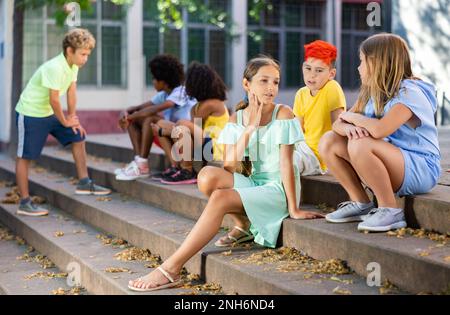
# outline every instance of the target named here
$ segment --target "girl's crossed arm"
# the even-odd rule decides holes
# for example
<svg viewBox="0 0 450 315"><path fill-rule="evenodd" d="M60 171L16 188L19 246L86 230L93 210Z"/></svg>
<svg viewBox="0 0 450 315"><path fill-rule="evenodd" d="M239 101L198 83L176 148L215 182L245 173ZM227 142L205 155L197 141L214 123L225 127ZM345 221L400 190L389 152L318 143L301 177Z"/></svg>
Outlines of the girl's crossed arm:
<svg viewBox="0 0 450 315"><path fill-rule="evenodd" d="M400 103L398 103L391 108L381 119L371 118L357 113L349 112L341 114L340 118L348 123L355 125L357 127L365 128L374 139L382 139L392 134L402 126L402 125L414 120L414 114L408 107ZM417 128L417 124L411 127Z"/></svg>

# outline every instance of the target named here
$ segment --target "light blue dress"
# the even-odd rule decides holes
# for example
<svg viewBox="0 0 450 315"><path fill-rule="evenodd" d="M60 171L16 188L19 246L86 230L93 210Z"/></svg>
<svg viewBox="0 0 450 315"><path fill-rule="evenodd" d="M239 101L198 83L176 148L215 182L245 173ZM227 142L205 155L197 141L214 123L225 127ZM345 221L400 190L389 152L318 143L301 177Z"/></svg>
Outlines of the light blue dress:
<svg viewBox="0 0 450 315"><path fill-rule="evenodd" d="M406 124L402 125L399 129L384 140L394 145L400 149L403 155L405 163L405 174L403 183L397 194L399 196L419 194L429 192L437 183L441 174L440 159L440 153L437 128L435 123L434 116L437 109L437 101L434 86L421 80L408 80L402 80L399 94L390 100L385 106L383 116L391 110L393 106L400 103L408 107L420 121L420 125L415 129ZM372 118L376 118L374 103L370 99L365 108L365 115Z"/></svg>
<svg viewBox="0 0 450 315"><path fill-rule="evenodd" d="M289 216L287 201L281 178L280 165L280 145L292 145L305 139L298 119L284 120L277 120L276 118L280 105L277 105L273 112L271 121L267 126L261 127L250 137L249 144L245 152L252 162L252 173L250 177L246 177L242 174L234 173L234 189L239 193L246 213L251 223L250 231L255 237L255 242L266 247L275 248L282 223L285 218ZM239 110L237 114L237 123L228 123L219 136L218 143L225 144L234 144L238 141L245 129L242 122L243 111ZM299 183L300 179L298 169L294 164L294 169L296 185L296 197L298 203L300 196Z"/></svg>

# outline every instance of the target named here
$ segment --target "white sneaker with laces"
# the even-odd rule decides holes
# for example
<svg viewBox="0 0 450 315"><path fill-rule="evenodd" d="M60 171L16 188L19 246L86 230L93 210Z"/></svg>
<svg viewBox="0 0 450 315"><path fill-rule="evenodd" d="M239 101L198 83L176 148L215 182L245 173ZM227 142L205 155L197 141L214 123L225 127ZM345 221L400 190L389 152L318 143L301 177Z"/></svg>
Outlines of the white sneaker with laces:
<svg viewBox="0 0 450 315"><path fill-rule="evenodd" d="M326 221L333 223L339 223L358 222L363 221L365 217L374 207L373 201L363 206L363 207L359 206L357 202L352 201L348 201L342 203L338 205L338 209L332 213L326 215Z"/></svg>
<svg viewBox="0 0 450 315"><path fill-rule="evenodd" d="M141 178L147 178L150 176L150 172L148 166L143 166L139 167L137 163L134 162L125 171L121 173L116 176L116 180L123 181L130 181L135 180Z"/></svg>
<svg viewBox="0 0 450 315"><path fill-rule="evenodd" d="M116 176L120 174L125 172L128 168L132 167L132 164L136 164L136 163L133 159L133 161L126 165L122 168L119 168L115 169L114 173Z"/></svg>
<svg viewBox="0 0 450 315"><path fill-rule="evenodd" d="M408 225L406 223L403 209L389 208L376 208L371 211L366 217L358 226L358 231L382 232L386 232L392 230L404 228Z"/></svg>

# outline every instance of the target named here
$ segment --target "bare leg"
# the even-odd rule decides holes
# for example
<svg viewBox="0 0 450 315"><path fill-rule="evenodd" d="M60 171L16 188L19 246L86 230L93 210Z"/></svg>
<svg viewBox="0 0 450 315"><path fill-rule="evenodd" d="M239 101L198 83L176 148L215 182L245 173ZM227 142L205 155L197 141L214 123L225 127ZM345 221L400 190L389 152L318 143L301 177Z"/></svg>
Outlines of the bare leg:
<svg viewBox="0 0 450 315"><path fill-rule="evenodd" d="M17 158L16 161L16 179L20 194L20 198L24 199L29 197L29 190L28 175L29 165L30 161L21 158Z"/></svg>
<svg viewBox="0 0 450 315"><path fill-rule="evenodd" d="M221 168L209 166L206 166L199 172L198 177L198 187L201 192L210 197L215 190L220 189L232 189L234 185L234 181L233 174L230 173ZM249 228L250 223L248 218L246 214L231 213L227 214L233 219L235 225L245 230ZM241 232L237 230L230 231L230 236L238 237Z"/></svg>
<svg viewBox="0 0 450 315"><path fill-rule="evenodd" d="M181 120L177 122L177 126L182 126L188 129L190 133L192 143L190 156L192 160L182 160L181 162L181 166L182 168L192 170L194 157L194 153L193 150L201 150L203 149L203 145L202 145L204 141L203 135L203 131L201 127L197 125L190 121L185 120ZM195 147L195 145L199 145L201 147ZM181 141L181 137L180 140L178 141Z"/></svg>
<svg viewBox="0 0 450 315"><path fill-rule="evenodd" d="M128 129L128 133L132 144L134 153L135 155L139 155L142 140L141 137L141 130L140 126L141 125L136 122L134 122L129 125Z"/></svg>
<svg viewBox="0 0 450 315"><path fill-rule="evenodd" d="M347 146L348 144L348 138L339 135L332 131L330 131L323 135L319 144L319 152L331 172L336 178L348 193L351 200L363 203L369 203L370 200L361 183L361 181L357 173L351 164Z"/></svg>
<svg viewBox="0 0 450 315"><path fill-rule="evenodd" d="M142 158L147 159L150 153L151 147L153 143L153 132L152 125L153 123L157 123L161 118L161 117L154 115L147 118L145 118L142 122L141 138L142 140L140 148L139 155Z"/></svg>
<svg viewBox="0 0 450 315"><path fill-rule="evenodd" d="M193 157L194 147L194 124L190 121L182 120L177 122L176 126L182 126L186 128L189 130L189 134L191 138L190 140L191 142L190 151L188 155L190 158L189 160L183 159L180 162L180 167L187 170L192 171L193 167L193 161L194 155ZM178 139L174 140L175 143L179 142L182 143L183 135L184 134L180 134ZM182 149L184 155L184 150L188 149L184 146Z"/></svg>
<svg viewBox="0 0 450 315"><path fill-rule="evenodd" d="M165 270L172 276L176 278L185 263L206 245L211 241L218 231L222 222L224 215L228 213L236 213L241 214L245 212L239 195L234 189L221 189L215 191L211 196L206 207L196 224L183 243L177 251L163 263L161 267ZM160 272L155 270L145 277L140 281L133 281L129 283L135 287L148 289L155 286L155 284L163 284L169 282Z"/></svg>
<svg viewBox="0 0 450 315"><path fill-rule="evenodd" d="M175 125L173 122L164 120L160 120L157 124L158 127L163 129L163 132L164 136L160 137L158 135L158 138L162 148L164 151L170 162L171 166L175 167L179 165L179 162L175 161L174 157L172 155L172 148L173 144L172 140L170 136Z"/></svg>
<svg viewBox="0 0 450 315"><path fill-rule="evenodd" d="M77 173L79 179L87 178L88 176L87 164L86 159L86 154L85 143L83 140L82 142L74 143L72 145L72 152L74 160L76 165Z"/></svg>
<svg viewBox="0 0 450 315"><path fill-rule="evenodd" d="M373 191L378 201L380 207L398 208L394 193L399 190L403 182L405 170L403 155L399 149L391 144L381 140L377 140L369 137L356 140L350 140L348 143L348 151L353 166L364 181Z"/></svg>

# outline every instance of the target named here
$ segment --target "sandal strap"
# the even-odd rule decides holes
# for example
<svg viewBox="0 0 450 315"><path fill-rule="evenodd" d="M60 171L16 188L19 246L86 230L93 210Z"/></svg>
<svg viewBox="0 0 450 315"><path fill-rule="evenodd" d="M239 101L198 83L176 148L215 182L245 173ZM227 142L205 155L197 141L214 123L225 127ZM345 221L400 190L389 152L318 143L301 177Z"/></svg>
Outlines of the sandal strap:
<svg viewBox="0 0 450 315"><path fill-rule="evenodd" d="M172 283L173 283L176 281L169 275L170 274L161 267L158 267L157 270L158 270Z"/></svg>
<svg viewBox="0 0 450 315"><path fill-rule="evenodd" d="M246 231L238 226L234 226L234 229L236 229L248 236L252 235L250 234L252 233L250 233L247 231Z"/></svg>

